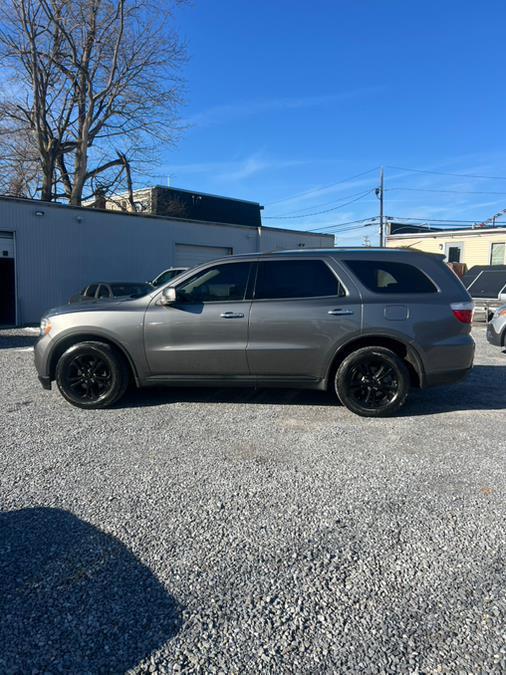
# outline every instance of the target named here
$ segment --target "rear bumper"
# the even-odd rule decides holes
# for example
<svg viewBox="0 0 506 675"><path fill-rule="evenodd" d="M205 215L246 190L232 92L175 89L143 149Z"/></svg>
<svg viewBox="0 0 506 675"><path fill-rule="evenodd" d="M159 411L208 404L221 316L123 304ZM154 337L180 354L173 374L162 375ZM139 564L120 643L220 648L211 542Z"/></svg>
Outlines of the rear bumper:
<svg viewBox="0 0 506 675"><path fill-rule="evenodd" d="M475 349L475 341L470 334L438 344L424 354L425 375L423 381L422 388L450 384L463 379L469 372L472 368L474 359Z"/></svg>
<svg viewBox="0 0 506 675"><path fill-rule="evenodd" d="M473 368L468 366L468 368L457 370L444 371L432 373L426 374L425 387L429 387L452 384L465 378Z"/></svg>
<svg viewBox="0 0 506 675"><path fill-rule="evenodd" d="M494 325L490 322L487 326L487 334L486 332L488 342L493 345L501 347L502 346L503 338L502 333L496 332Z"/></svg>

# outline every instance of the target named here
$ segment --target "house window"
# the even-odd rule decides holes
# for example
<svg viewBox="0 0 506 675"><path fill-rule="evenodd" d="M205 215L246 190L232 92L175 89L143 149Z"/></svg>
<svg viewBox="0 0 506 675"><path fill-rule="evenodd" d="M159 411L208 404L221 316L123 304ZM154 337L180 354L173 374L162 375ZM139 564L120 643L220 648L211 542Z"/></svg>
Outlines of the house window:
<svg viewBox="0 0 506 675"><path fill-rule="evenodd" d="M505 255L506 243L491 243L491 248L490 265L501 265L505 263Z"/></svg>
<svg viewBox="0 0 506 675"><path fill-rule="evenodd" d="M445 249L446 261L450 263L457 263L462 262L463 254L463 242L453 242L445 244Z"/></svg>

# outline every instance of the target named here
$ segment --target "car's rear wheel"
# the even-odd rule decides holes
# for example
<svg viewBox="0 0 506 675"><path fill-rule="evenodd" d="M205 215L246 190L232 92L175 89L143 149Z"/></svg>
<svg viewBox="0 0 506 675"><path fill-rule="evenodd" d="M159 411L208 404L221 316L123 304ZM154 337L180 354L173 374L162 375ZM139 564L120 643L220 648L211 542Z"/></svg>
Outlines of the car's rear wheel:
<svg viewBox="0 0 506 675"><path fill-rule="evenodd" d="M65 399L77 407L88 409L104 408L113 404L123 396L128 385L129 375L127 365L122 355L108 344L92 341L83 341L72 346L65 351L58 361L55 375L58 388Z"/></svg>
<svg viewBox="0 0 506 675"><path fill-rule="evenodd" d="M345 406L358 415L370 417L385 417L393 414L399 410L404 403L409 392L410 384L410 378L408 370L403 360L389 349L371 346L359 349L346 357L337 369L334 383L336 394Z"/></svg>

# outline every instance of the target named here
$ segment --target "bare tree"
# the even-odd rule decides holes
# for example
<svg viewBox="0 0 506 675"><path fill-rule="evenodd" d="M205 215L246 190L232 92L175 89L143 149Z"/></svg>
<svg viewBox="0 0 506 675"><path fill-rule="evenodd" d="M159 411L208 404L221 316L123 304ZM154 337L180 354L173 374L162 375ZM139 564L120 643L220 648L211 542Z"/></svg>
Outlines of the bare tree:
<svg viewBox="0 0 506 675"><path fill-rule="evenodd" d="M185 56L185 48L171 28L170 0L4 0L0 0L0 65L5 66L0 105L0 136L16 135L27 138L41 175L40 199L64 198L76 206L99 190L132 186L132 171L137 162L149 159L157 148L173 141L178 132L176 112L180 100L181 80L176 76Z"/></svg>

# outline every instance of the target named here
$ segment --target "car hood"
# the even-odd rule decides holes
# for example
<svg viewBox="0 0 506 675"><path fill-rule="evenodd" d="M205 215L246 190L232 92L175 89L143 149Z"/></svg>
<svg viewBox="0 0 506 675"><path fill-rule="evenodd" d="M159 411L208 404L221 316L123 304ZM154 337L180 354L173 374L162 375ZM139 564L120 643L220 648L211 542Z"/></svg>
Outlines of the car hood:
<svg viewBox="0 0 506 675"><path fill-rule="evenodd" d="M114 311L121 311L129 308L142 307L150 302L151 294L138 298L120 298L113 300L109 300L94 302L86 302L62 305L50 309L43 315L46 317L76 313Z"/></svg>

